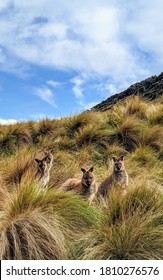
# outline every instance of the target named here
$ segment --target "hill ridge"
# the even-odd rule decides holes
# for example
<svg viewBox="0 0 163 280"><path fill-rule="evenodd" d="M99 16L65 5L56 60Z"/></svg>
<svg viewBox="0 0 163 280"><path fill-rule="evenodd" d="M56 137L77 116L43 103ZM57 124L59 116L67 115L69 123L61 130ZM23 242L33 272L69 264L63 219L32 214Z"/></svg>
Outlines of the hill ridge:
<svg viewBox="0 0 163 280"><path fill-rule="evenodd" d="M111 96L105 100L91 108L91 111L105 111L109 109L115 104L118 102L123 100L129 96L133 96L138 95L144 98L146 98L152 100L156 99L163 94L163 72L161 72L160 75L156 76L152 76L146 79L136 83L132 85L128 88L122 92L120 93L115 94Z"/></svg>

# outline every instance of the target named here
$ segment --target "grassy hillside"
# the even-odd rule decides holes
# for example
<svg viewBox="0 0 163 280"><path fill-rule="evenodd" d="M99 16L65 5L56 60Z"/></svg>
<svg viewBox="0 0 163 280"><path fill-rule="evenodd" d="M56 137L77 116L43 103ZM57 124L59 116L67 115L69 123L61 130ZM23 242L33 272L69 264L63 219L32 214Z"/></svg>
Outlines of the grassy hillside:
<svg viewBox="0 0 163 280"><path fill-rule="evenodd" d="M163 107L161 99L154 101L145 101L135 97L126 100L105 112L85 112L81 114L58 120L45 119L38 123L30 122L0 127L0 255L0 259L163 259L163 199L162 195L163 173ZM115 190L111 194L107 205L100 205L95 202L90 206L84 198L71 192L61 193L60 186L66 179L74 177L81 177L80 167L89 168L94 165L94 174L98 184L111 173L112 167L111 155L119 156L125 155L125 165L129 175L129 189L126 197L121 197ZM50 180L47 191L41 193L34 175L36 171L35 158L42 158L45 150L53 150L54 162L52 167Z"/></svg>

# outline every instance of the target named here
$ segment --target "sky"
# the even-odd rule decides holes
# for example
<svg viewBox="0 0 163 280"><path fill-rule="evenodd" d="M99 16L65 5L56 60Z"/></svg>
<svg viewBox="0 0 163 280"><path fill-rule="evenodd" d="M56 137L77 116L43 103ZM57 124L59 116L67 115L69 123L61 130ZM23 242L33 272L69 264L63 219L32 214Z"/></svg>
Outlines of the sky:
<svg viewBox="0 0 163 280"><path fill-rule="evenodd" d="M43 118L57 118L74 115L88 109L112 95L124 90L132 84L154 75L160 74L163 70L163 19L162 15L163 7L163 0L157 0L85 0L0 0L0 124L7 124L18 121L39 120Z"/></svg>

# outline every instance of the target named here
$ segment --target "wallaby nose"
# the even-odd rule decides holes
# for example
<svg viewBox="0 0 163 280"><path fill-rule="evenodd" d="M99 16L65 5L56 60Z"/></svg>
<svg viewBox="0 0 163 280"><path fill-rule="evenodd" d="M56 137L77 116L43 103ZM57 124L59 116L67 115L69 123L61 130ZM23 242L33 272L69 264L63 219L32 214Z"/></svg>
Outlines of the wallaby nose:
<svg viewBox="0 0 163 280"><path fill-rule="evenodd" d="M91 181L89 180L87 180L87 186L90 186L91 185Z"/></svg>

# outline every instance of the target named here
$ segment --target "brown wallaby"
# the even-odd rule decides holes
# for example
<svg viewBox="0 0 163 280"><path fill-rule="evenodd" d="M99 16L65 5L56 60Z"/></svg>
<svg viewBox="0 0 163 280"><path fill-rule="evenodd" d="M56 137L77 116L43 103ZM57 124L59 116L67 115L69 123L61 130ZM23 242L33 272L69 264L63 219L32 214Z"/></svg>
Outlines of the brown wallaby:
<svg viewBox="0 0 163 280"><path fill-rule="evenodd" d="M96 184L93 173L93 167L92 167L88 170L83 169L85 168L81 168L81 170L83 173L83 175L81 179L73 178L67 180L61 185L61 189L65 191L73 190L77 193L85 196L89 196L94 192L96 188Z"/></svg>
<svg viewBox="0 0 163 280"><path fill-rule="evenodd" d="M113 170L112 174L103 181L99 186L96 194L97 196L100 195L105 198L107 197L112 187L119 187L120 191L124 194L126 193L126 189L128 185L128 175L125 169L124 160L124 156L120 156L119 158L112 157L113 161Z"/></svg>
<svg viewBox="0 0 163 280"><path fill-rule="evenodd" d="M45 156L42 160L36 159L35 160L37 163L37 169L38 167L36 174L36 178L40 179L39 180L41 189L44 190L48 183L50 178L50 171L52 167L53 160L53 156L52 153L48 152L45 152Z"/></svg>

